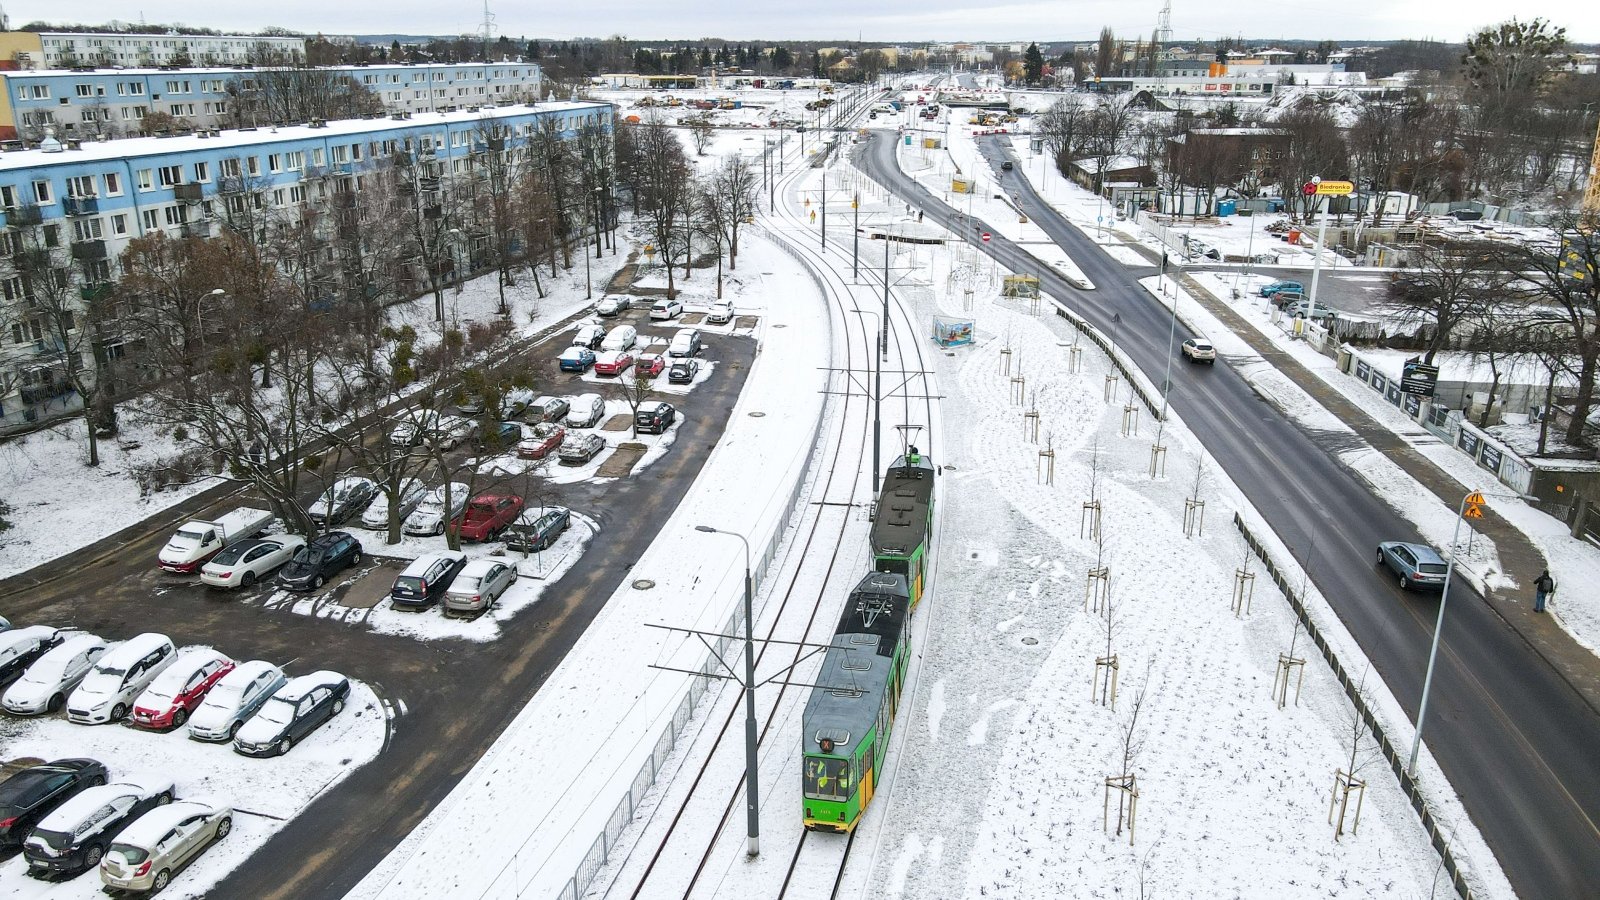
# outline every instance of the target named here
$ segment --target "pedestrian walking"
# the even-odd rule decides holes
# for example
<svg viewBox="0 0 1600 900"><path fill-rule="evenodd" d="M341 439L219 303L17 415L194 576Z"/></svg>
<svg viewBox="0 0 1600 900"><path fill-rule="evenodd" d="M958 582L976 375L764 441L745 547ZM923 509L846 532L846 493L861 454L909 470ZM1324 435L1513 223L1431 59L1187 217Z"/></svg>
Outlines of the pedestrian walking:
<svg viewBox="0 0 1600 900"><path fill-rule="evenodd" d="M1534 612L1544 612L1546 604L1556 588L1547 568L1534 580L1535 594Z"/></svg>

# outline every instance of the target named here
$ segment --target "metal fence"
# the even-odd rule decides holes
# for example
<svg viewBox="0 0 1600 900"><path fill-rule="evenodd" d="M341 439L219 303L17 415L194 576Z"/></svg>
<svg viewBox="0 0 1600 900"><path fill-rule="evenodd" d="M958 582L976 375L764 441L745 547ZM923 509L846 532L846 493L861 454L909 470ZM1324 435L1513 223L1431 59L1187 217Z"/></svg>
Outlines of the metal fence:
<svg viewBox="0 0 1600 900"><path fill-rule="evenodd" d="M1413 777L1406 769L1407 758L1393 744L1384 725L1371 711L1360 691L1358 682L1352 679L1306 607L1265 547L1256 537L1236 511L1233 522L1281 592L1288 600L1302 626L1320 651L1361 718L1371 731L1400 786L1417 814L1458 894L1464 900L1472 900L1473 894L1444 834Z"/></svg>
<svg viewBox="0 0 1600 900"><path fill-rule="evenodd" d="M1125 362L1120 351L1116 350L1111 341L1085 320L1052 298L1058 316L1066 319L1081 333L1089 338L1095 345L1099 347L1128 381L1147 410L1154 417L1159 417L1157 403L1136 374L1137 370Z"/></svg>

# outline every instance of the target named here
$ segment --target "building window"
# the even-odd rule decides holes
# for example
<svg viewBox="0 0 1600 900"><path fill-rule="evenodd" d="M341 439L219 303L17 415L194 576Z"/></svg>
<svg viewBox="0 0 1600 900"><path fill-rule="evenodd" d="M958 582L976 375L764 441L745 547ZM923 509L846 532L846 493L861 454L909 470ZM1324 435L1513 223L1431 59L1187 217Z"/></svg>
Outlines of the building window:
<svg viewBox="0 0 1600 900"><path fill-rule="evenodd" d="M251 156L246 158L248 175L252 177L258 176L261 174L259 158Z"/></svg>
<svg viewBox="0 0 1600 900"><path fill-rule="evenodd" d="M16 208L18 205L17 200L16 187L9 185L0 185L0 206L7 208Z"/></svg>
<svg viewBox="0 0 1600 900"><path fill-rule="evenodd" d="M312 155L312 162L313 166L320 167L326 165L324 148L313 148Z"/></svg>
<svg viewBox="0 0 1600 900"><path fill-rule="evenodd" d="M194 163L195 181L203 183L210 183L209 163L203 161Z"/></svg>
<svg viewBox="0 0 1600 900"><path fill-rule="evenodd" d="M89 98L93 96L93 85L85 83L75 84L76 96L80 98Z"/></svg>
<svg viewBox="0 0 1600 900"><path fill-rule="evenodd" d="M221 178L242 178L240 162L238 158L224 158L219 165Z"/></svg>
<svg viewBox="0 0 1600 900"><path fill-rule="evenodd" d="M52 192L50 182L42 180L32 182L33 193L35 201L41 205L46 205L52 203Z"/></svg>
<svg viewBox="0 0 1600 900"><path fill-rule="evenodd" d="M113 172L104 174L104 183L107 196L121 196L123 192L121 185L119 174Z"/></svg>
<svg viewBox="0 0 1600 900"><path fill-rule="evenodd" d="M67 196L75 198L91 198L96 196L94 176L76 176L67 179Z"/></svg>
<svg viewBox="0 0 1600 900"><path fill-rule="evenodd" d="M127 214L118 214L111 217L111 228L113 236L124 236L128 234Z"/></svg>
<svg viewBox="0 0 1600 900"><path fill-rule="evenodd" d="M275 174L283 172L283 160L281 154L269 154L268 159L268 165L269 171Z"/></svg>
<svg viewBox="0 0 1600 900"><path fill-rule="evenodd" d="M33 85L31 88L31 99L38 100L46 100L51 98L50 90L48 85Z"/></svg>
<svg viewBox="0 0 1600 900"><path fill-rule="evenodd" d="M301 151L293 151L286 154L287 169L290 171L300 171L304 169L304 153Z"/></svg>
<svg viewBox="0 0 1600 900"><path fill-rule="evenodd" d="M164 166L159 168L159 177L161 186L165 188L175 186L182 183L182 175L181 166L173 165L175 166Z"/></svg>
<svg viewBox="0 0 1600 900"><path fill-rule="evenodd" d="M306 199L305 189L303 185L294 185L289 188L289 198L292 203L304 203Z"/></svg>
<svg viewBox="0 0 1600 900"><path fill-rule="evenodd" d="M141 211L141 221L144 232L154 231L159 229L159 220L157 210L151 209Z"/></svg>
<svg viewBox="0 0 1600 900"><path fill-rule="evenodd" d="M185 224L187 220L187 207L183 205L164 206L163 211L165 223L169 226L175 226Z"/></svg>
<svg viewBox="0 0 1600 900"><path fill-rule="evenodd" d="M73 223L74 240L78 242L98 240L103 237L102 225L101 220L97 219L76 219Z"/></svg>

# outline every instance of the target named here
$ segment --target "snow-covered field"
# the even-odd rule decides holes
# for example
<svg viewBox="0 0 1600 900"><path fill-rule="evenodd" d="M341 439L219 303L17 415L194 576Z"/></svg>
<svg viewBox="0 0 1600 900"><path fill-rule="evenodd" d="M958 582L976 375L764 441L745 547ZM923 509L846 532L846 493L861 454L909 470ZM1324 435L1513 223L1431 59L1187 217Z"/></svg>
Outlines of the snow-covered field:
<svg viewBox="0 0 1600 900"><path fill-rule="evenodd" d="M345 710L280 757L255 759L239 755L227 744L204 744L190 740L183 729L163 734L144 732L125 725L80 726L59 716L37 719L0 718L0 756L10 759L32 757L48 760L70 757L90 757L107 764L112 781L142 775L174 781L176 797L209 797L234 807L234 828L229 836L207 850L177 876L162 897L192 898L206 896L210 889L280 829L294 826L294 819L310 802L378 754L386 740L388 712L383 701L365 684L354 682ZM99 871L89 871L67 881L49 882L27 877L25 859L18 854L0 864L0 898L7 900L70 900L103 897Z"/></svg>

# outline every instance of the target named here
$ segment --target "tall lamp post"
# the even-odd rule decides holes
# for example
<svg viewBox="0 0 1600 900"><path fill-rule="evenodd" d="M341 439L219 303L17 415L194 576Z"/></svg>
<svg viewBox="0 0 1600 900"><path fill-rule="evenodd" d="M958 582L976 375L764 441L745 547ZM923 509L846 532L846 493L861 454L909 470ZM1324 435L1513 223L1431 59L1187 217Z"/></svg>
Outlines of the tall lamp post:
<svg viewBox="0 0 1600 900"><path fill-rule="evenodd" d="M1428 660L1424 684L1417 717L1413 745L1406 770L1415 777L1423 730L1442 627L1455 562L1458 555L1457 544L1463 519L1467 517L1478 518L1482 516L1483 495L1475 491L1464 497L1458 509L1458 518L1450 546L1450 557L1447 561L1447 568Z"/></svg>
<svg viewBox="0 0 1600 900"><path fill-rule="evenodd" d="M873 439L873 477L872 484L876 486L881 484L880 472L881 450L881 410L882 388L882 372L886 354L880 355L874 368L873 409L872 435ZM854 310L857 314L877 318L883 321L875 311L861 310Z"/></svg>
<svg viewBox="0 0 1600 900"><path fill-rule="evenodd" d="M757 737L755 697L753 633L753 586L750 562L750 549L748 541L742 534L705 525L695 525L695 531L732 536L740 540L744 550L745 684L746 712L746 775L748 855L753 857L759 855L759 813L758 790Z"/></svg>

